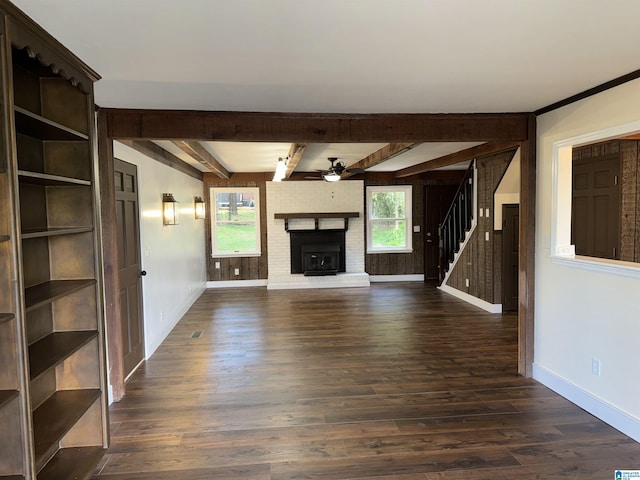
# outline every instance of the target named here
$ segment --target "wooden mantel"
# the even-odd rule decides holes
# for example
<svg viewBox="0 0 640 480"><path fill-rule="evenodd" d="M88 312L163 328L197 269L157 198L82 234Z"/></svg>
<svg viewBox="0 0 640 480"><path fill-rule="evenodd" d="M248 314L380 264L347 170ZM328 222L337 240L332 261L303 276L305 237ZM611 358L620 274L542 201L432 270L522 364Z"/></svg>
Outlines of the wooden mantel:
<svg viewBox="0 0 640 480"><path fill-rule="evenodd" d="M290 219L309 219L311 218L315 220L315 229L319 231L319 220L322 218L344 218L344 231L348 231L348 218L357 218L360 216L359 212L326 212L324 213L320 212L318 213L274 213L274 219L284 219L284 225L285 231L289 232L288 223Z"/></svg>

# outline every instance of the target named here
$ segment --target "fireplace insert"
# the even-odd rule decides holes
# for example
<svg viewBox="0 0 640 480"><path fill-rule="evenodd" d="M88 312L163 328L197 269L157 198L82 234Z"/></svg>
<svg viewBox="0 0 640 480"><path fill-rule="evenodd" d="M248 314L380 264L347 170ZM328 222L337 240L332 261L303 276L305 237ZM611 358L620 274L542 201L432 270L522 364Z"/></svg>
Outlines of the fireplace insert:
<svg viewBox="0 0 640 480"><path fill-rule="evenodd" d="M345 230L330 230L290 230L291 274L303 274L308 276L333 275L345 271Z"/></svg>

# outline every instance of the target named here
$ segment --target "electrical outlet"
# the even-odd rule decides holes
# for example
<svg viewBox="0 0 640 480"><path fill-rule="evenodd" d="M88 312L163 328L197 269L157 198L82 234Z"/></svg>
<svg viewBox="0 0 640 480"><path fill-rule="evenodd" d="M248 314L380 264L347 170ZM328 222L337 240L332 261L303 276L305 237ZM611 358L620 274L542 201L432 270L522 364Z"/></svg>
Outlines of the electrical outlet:
<svg viewBox="0 0 640 480"><path fill-rule="evenodd" d="M215 263L215 269L220 269L220 263L221 262L217 261Z"/></svg>
<svg viewBox="0 0 640 480"><path fill-rule="evenodd" d="M490 240L489 232L485 232L485 240L488 241Z"/></svg>
<svg viewBox="0 0 640 480"><path fill-rule="evenodd" d="M239 268L235 268L234 270L234 274L237 276L241 275L240 274L240 272Z"/></svg>
<svg viewBox="0 0 640 480"><path fill-rule="evenodd" d="M470 285L469 279L467 279L469 278L465 279L465 283L466 287L469 287Z"/></svg>
<svg viewBox="0 0 640 480"><path fill-rule="evenodd" d="M597 358L593 357L595 358L592 358L592 374L596 376L601 376L601 361Z"/></svg>
<svg viewBox="0 0 640 480"><path fill-rule="evenodd" d="M488 207L485 211L485 215L487 219L488 218L490 217L490 210Z"/></svg>
<svg viewBox="0 0 640 480"><path fill-rule="evenodd" d="M483 208L479 208L479 217L483 217Z"/></svg>

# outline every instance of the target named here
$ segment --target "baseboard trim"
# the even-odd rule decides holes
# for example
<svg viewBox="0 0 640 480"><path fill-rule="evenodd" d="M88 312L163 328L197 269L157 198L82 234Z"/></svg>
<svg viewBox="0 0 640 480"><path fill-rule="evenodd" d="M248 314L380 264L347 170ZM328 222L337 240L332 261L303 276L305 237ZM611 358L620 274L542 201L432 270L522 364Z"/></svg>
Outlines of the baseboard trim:
<svg viewBox="0 0 640 480"><path fill-rule="evenodd" d="M245 280L223 281L208 281L206 284L206 288L210 289L221 288L231 288L250 287L254 287L267 286L267 279L259 279L257 280Z"/></svg>
<svg viewBox="0 0 640 480"><path fill-rule="evenodd" d="M340 273L336 275L320 276L309 276L297 275L278 277L277 276L269 278L267 285L267 290L295 289L318 288L338 288L361 287L369 287L370 284L369 275L365 273Z"/></svg>
<svg viewBox="0 0 640 480"><path fill-rule="evenodd" d="M424 274L412 274L410 275L369 275L370 282L424 282Z"/></svg>
<svg viewBox="0 0 640 480"><path fill-rule="evenodd" d="M449 294L478 307L490 313L502 313L502 304L492 304L466 293L456 289L447 285L442 285L438 288L442 291Z"/></svg>
<svg viewBox="0 0 640 480"><path fill-rule="evenodd" d="M553 372L534 362L533 367L533 378L547 387L618 430L638 442L640 442L640 420L639 420L588 392L564 378L559 376Z"/></svg>

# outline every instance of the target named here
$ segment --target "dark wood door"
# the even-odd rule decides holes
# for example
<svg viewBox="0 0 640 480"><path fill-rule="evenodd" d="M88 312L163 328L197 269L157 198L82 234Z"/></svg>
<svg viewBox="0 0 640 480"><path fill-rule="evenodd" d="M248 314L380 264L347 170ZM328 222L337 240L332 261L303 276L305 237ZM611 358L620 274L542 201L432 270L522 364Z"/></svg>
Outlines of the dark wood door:
<svg viewBox="0 0 640 480"><path fill-rule="evenodd" d="M620 259L620 212L621 208L619 187L620 161L617 155L611 158L573 162L572 179L572 242L575 246L576 254L602 258L615 259Z"/></svg>
<svg viewBox="0 0 640 480"><path fill-rule="evenodd" d="M502 210L502 301L503 311L517 311L518 307L518 290L519 260L518 256L519 252L519 204L504 204Z"/></svg>
<svg viewBox="0 0 640 480"><path fill-rule="evenodd" d="M144 273L141 269L139 231L139 220L137 174L137 166L115 159L115 192L120 289L122 349L125 379L131 374L144 358L144 327L142 303L143 299L142 292L141 278Z"/></svg>
<svg viewBox="0 0 640 480"><path fill-rule="evenodd" d="M425 260L425 280L440 280L442 267L439 264L439 246L438 227L448 210L458 189L458 185L434 185L425 187L425 225L424 238L425 252L424 256Z"/></svg>

